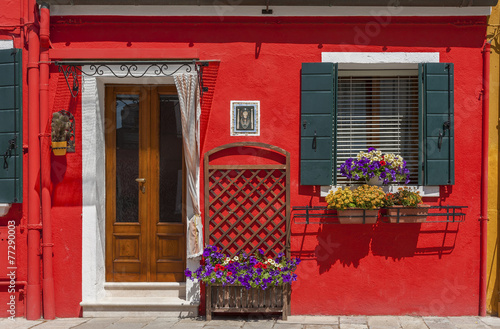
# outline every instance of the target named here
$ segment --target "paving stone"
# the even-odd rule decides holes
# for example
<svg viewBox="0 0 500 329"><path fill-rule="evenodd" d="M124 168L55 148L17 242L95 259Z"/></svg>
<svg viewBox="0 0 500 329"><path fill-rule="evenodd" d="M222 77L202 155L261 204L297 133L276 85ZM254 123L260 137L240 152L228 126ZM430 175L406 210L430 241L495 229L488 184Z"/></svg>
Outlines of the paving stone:
<svg viewBox="0 0 500 329"><path fill-rule="evenodd" d="M118 321L116 322L117 324L122 323L148 323L155 320L157 318L155 317L128 317L126 318L122 318Z"/></svg>
<svg viewBox="0 0 500 329"><path fill-rule="evenodd" d="M109 329L140 329L144 327L151 321L155 320L157 318L140 318L132 317L130 318L122 318L108 327L106 328Z"/></svg>
<svg viewBox="0 0 500 329"><path fill-rule="evenodd" d="M340 329L368 329L368 326L365 324L346 324L340 323Z"/></svg>
<svg viewBox="0 0 500 329"><path fill-rule="evenodd" d="M170 328L175 329L184 329L199 328L203 328L206 324L208 322L198 320L194 320L182 319L176 323Z"/></svg>
<svg viewBox="0 0 500 329"><path fill-rule="evenodd" d="M402 329L428 329L428 327L425 323L422 318L418 317L406 316L401 316L397 318Z"/></svg>
<svg viewBox="0 0 500 329"><path fill-rule="evenodd" d="M390 328L400 328L399 322L397 317L391 316L369 316L367 319L368 325L370 329L374 329L381 328L379 329Z"/></svg>
<svg viewBox="0 0 500 329"><path fill-rule="evenodd" d="M220 328L220 329L225 328L232 328L236 329L237 328L241 328L244 324L244 323L241 319L240 321L234 320L214 320L207 322L205 326L203 328L211 329Z"/></svg>
<svg viewBox="0 0 500 329"><path fill-rule="evenodd" d="M339 317L337 316L305 316L301 319L301 323L308 324L319 324L334 325L338 325L339 323Z"/></svg>
<svg viewBox="0 0 500 329"><path fill-rule="evenodd" d="M339 318L339 322L341 325L344 324L359 324L367 326L367 317L365 316L340 316Z"/></svg>
<svg viewBox="0 0 500 329"><path fill-rule="evenodd" d="M75 327L77 329L101 329L107 328L113 324L113 323L117 322L121 319L119 318L85 318L87 321Z"/></svg>
<svg viewBox="0 0 500 329"><path fill-rule="evenodd" d="M303 328L302 324L296 323L288 323L282 322L284 323L276 323L273 327L273 329L303 329Z"/></svg>
<svg viewBox="0 0 500 329"><path fill-rule="evenodd" d="M304 329L339 329L339 325L337 324L330 325L324 324L306 324L304 327Z"/></svg>
<svg viewBox="0 0 500 329"><path fill-rule="evenodd" d="M425 323L428 327L430 329L456 329L456 328L447 318L437 317L423 317L423 319Z"/></svg>
<svg viewBox="0 0 500 329"><path fill-rule="evenodd" d="M307 317L305 316L288 316L287 321L279 320L278 319L277 323L303 323L305 322Z"/></svg>
<svg viewBox="0 0 500 329"><path fill-rule="evenodd" d="M272 320L260 320L258 321L249 321L245 322L242 328L245 329L268 329L273 328L274 324L275 326L276 321Z"/></svg>
<svg viewBox="0 0 500 329"><path fill-rule="evenodd" d="M157 318L154 320L149 322L143 329L158 329L171 328L180 320L177 318L167 318L159 317L161 318ZM78 329L80 328L75 328Z"/></svg>
<svg viewBox="0 0 500 329"><path fill-rule="evenodd" d="M90 319L78 318L63 318L65 319L46 320L42 323L36 326L36 328L43 329L52 329L50 328L59 329L67 329L75 327L79 325L88 321Z"/></svg>
<svg viewBox="0 0 500 329"><path fill-rule="evenodd" d="M448 317L448 318L452 324L453 323L457 329L489 329L489 327L485 324L477 317L467 316L463 316L465 317Z"/></svg>
<svg viewBox="0 0 500 329"><path fill-rule="evenodd" d="M489 317L479 317L480 321L484 323L492 328L500 328L500 318L498 317L493 317L487 316Z"/></svg>
<svg viewBox="0 0 500 329"><path fill-rule="evenodd" d="M27 320L24 318L15 318L14 320L6 319L4 319L0 325L0 329L25 329L32 328L44 322L43 320Z"/></svg>

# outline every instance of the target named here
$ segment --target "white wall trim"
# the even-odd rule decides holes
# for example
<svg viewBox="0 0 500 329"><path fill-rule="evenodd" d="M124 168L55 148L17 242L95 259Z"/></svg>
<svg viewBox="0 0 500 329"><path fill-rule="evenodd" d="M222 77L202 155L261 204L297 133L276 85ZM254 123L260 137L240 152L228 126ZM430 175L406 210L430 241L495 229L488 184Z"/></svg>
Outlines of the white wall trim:
<svg viewBox="0 0 500 329"><path fill-rule="evenodd" d="M10 49L14 48L14 45L13 40L0 40L0 49Z"/></svg>
<svg viewBox="0 0 500 329"><path fill-rule="evenodd" d="M82 201L82 304L94 303L104 297L105 269L105 144L104 102L105 84L151 84L174 85L173 78L155 75L154 70L147 72L143 78L115 78L109 70L104 72L104 77L90 77L83 75L82 84ZM189 280L186 283L186 296L188 301L193 302L199 301L199 284ZM187 261L187 266L192 270L196 269L200 258ZM141 75L145 70L139 66L138 71L134 71L134 74ZM90 71L88 66L82 66L83 71ZM119 70L119 66L115 66L114 70Z"/></svg>
<svg viewBox="0 0 500 329"><path fill-rule="evenodd" d="M273 10L273 15L262 15L262 10L266 6L224 6L220 5L206 6L126 6L98 5L100 6L88 5L53 5L51 8L51 16L98 16L102 15L123 16L217 16L221 17L238 16L258 16L262 17L283 16L364 16L380 17L393 16L485 16L490 15L491 7L417 7L369 6L365 7L357 6L273 6L269 7Z"/></svg>
<svg viewBox="0 0 500 329"><path fill-rule="evenodd" d="M322 62L342 63L351 64L383 64L387 63L394 64L409 64L439 62L440 55L439 52L322 52Z"/></svg>

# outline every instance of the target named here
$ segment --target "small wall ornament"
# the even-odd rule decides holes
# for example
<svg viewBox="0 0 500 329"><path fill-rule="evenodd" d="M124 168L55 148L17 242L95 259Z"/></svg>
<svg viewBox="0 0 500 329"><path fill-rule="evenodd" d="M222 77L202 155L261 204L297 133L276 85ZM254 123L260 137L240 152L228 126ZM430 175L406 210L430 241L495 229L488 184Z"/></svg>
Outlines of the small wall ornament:
<svg viewBox="0 0 500 329"><path fill-rule="evenodd" d="M260 136L260 101L231 101L231 136Z"/></svg>

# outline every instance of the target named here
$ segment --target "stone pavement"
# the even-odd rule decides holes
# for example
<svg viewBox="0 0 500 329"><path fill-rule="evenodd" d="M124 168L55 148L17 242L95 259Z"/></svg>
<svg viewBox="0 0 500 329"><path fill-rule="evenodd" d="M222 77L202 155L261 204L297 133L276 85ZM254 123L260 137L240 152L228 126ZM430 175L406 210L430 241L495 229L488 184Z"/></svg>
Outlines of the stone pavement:
<svg viewBox="0 0 500 329"><path fill-rule="evenodd" d="M290 316L288 321L269 318L259 318L255 316L244 318L229 318L217 317L213 320L208 322L201 318L187 318L183 319L163 318L138 318L134 317L120 318L69 318L50 320L29 321L23 318L19 318L15 320L0 319L0 329L34 328L39 329L67 329L71 328L80 329L164 329L194 329L198 328L211 329L255 329L259 328L268 329L381 329L490 329L500 329L500 317L479 317L475 316L459 317L424 317L402 316Z"/></svg>

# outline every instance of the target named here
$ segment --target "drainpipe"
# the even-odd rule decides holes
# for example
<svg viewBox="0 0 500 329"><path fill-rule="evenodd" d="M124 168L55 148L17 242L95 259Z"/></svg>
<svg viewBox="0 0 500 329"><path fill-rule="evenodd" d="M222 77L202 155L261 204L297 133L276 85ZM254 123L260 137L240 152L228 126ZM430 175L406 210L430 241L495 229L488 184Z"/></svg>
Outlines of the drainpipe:
<svg viewBox="0 0 500 329"><path fill-rule="evenodd" d="M51 151L50 145L51 139L51 130L49 104L49 60L50 34L49 30L50 26L50 10L48 4L42 3L40 7L40 43L41 47L40 58L40 127L41 175L42 222L43 223L42 238L43 280L42 279L43 300L43 313L44 319L50 320L55 319L54 285L53 276L53 247L51 223L51 196L50 191Z"/></svg>
<svg viewBox="0 0 500 329"><path fill-rule="evenodd" d="M28 187L28 217L27 221L28 237L28 249L27 262L28 266L27 281L27 292L26 301L27 307L26 318L29 320L38 320L41 316L41 297L40 274L40 231L41 227L40 220L40 197L37 190L38 186L38 176L40 169L39 126L39 49L40 49L37 24L38 15L36 15L38 8L35 0L28 0L28 21L34 23L29 27L28 38L28 109Z"/></svg>
<svg viewBox="0 0 500 329"><path fill-rule="evenodd" d="M488 209L487 205L488 187L488 156L489 120L489 82L490 60L490 43L486 42L483 48L483 78L482 101L483 116L482 127L482 164L481 187L481 197L480 222L480 295L479 316L486 316L487 275L487 233Z"/></svg>

